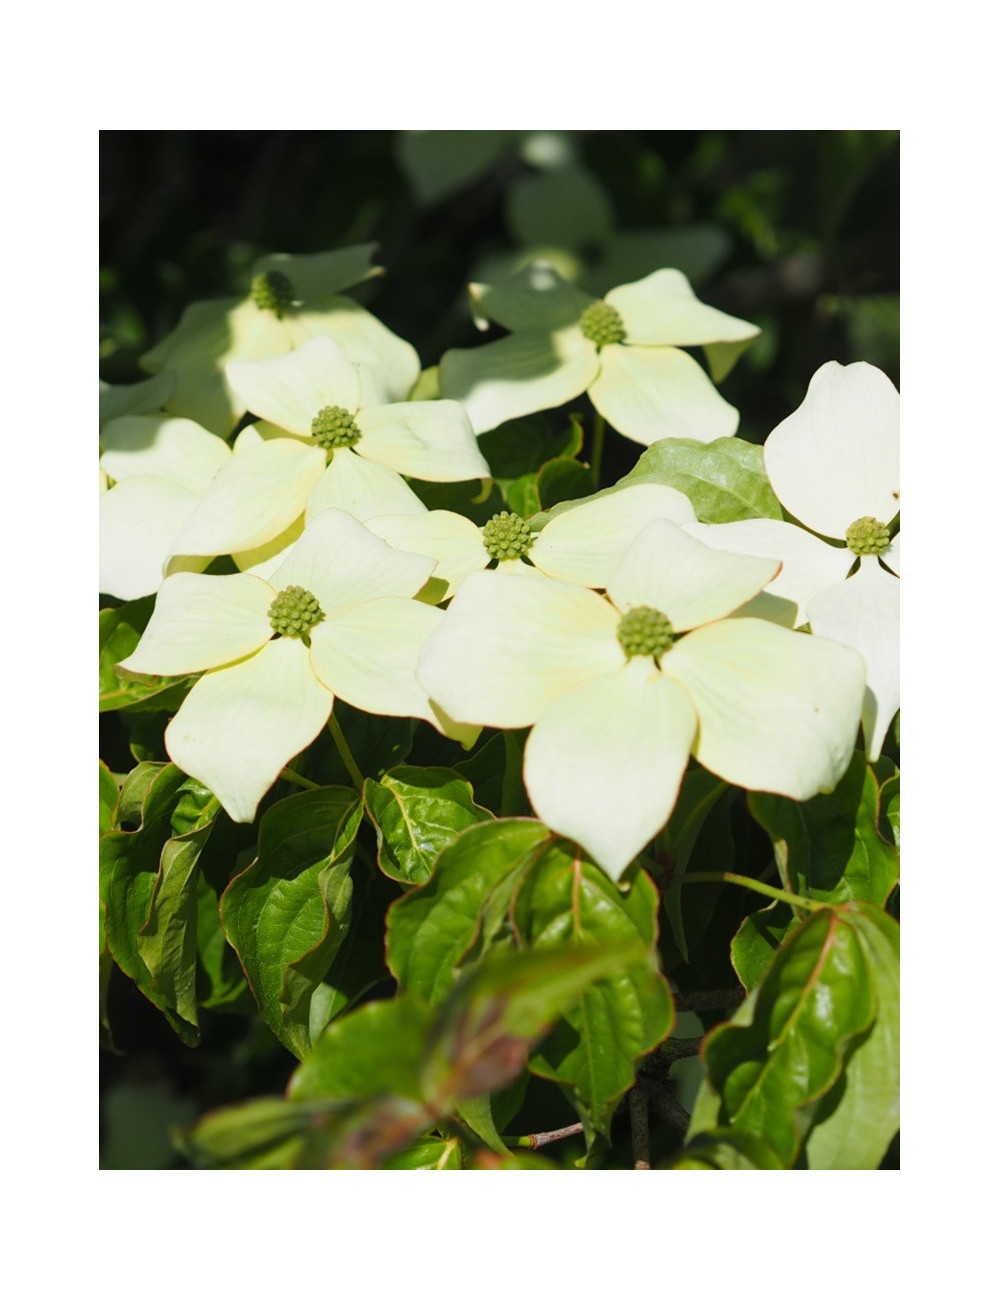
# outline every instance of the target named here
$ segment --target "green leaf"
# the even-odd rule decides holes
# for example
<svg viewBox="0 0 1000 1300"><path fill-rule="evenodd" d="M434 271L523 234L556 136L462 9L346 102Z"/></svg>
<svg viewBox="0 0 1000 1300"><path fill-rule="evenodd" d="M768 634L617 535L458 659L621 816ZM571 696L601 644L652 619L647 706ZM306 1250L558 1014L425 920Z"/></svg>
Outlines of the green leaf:
<svg viewBox="0 0 1000 1300"><path fill-rule="evenodd" d="M877 1002L877 1013L871 1029L854 1045L845 1060L844 1072L836 1086L821 1100L804 1148L809 1168L836 1169L877 1169L899 1127L900 1025L899 926L894 920L870 905L860 904L841 908L840 917L852 925L864 953L867 976Z"/></svg>
<svg viewBox="0 0 1000 1300"><path fill-rule="evenodd" d="M163 847L146 922L136 937L136 951L150 973L154 988L177 1014L196 1028L198 1024L198 1001L196 988L198 955L198 864L200 855L213 830L221 806L212 792L192 779L185 783L171 817L172 836Z"/></svg>
<svg viewBox="0 0 1000 1300"><path fill-rule="evenodd" d="M433 204L469 185L481 175L494 168L502 155L516 141L516 133L509 131L427 131L410 130L399 132L396 138L396 150L400 165L422 204Z"/></svg>
<svg viewBox="0 0 1000 1300"><path fill-rule="evenodd" d="M493 1116L490 1093L467 1099L456 1107L457 1116L489 1149L505 1155L507 1150L496 1127Z"/></svg>
<svg viewBox="0 0 1000 1300"><path fill-rule="evenodd" d="M454 770L472 785L477 804L490 810L496 815L500 815L507 753L504 733L494 732L483 736L468 758L454 764Z"/></svg>
<svg viewBox="0 0 1000 1300"><path fill-rule="evenodd" d="M780 1169L784 1167L780 1159L764 1140L749 1132L733 1128L716 1128L701 1132L691 1141L670 1168L677 1169L712 1169L717 1170Z"/></svg>
<svg viewBox="0 0 1000 1300"><path fill-rule="evenodd" d="M156 709L176 709L194 678L188 677L120 676L114 667L133 652L151 615L155 598L151 596L115 608L101 609L99 616L100 675L99 712L133 707L144 707Z"/></svg>
<svg viewBox="0 0 1000 1300"><path fill-rule="evenodd" d="M585 497L592 493L594 483L591 471L579 461L562 457L548 461L538 474L538 493L542 509L547 509L561 501L576 500Z"/></svg>
<svg viewBox="0 0 1000 1300"><path fill-rule="evenodd" d="M99 1038L100 1046L111 1051L116 1051L113 1043L107 1005L107 996L111 973L113 966L113 959L107 941L105 921L105 904L100 901L99 999Z"/></svg>
<svg viewBox="0 0 1000 1300"><path fill-rule="evenodd" d="M762 448L735 437L725 437L706 444L692 439L672 438L659 441L643 452L634 468L615 485L617 489L641 482L659 483L674 487L688 495L701 522L718 523L757 518L783 519L782 508L770 485L764 465Z"/></svg>
<svg viewBox="0 0 1000 1300"><path fill-rule="evenodd" d="M794 1163L810 1116L809 1108L835 1084L843 1068L846 1053L872 1023L876 1013L876 999L868 974L865 951L853 926L835 909L826 909L813 913L781 948L744 1014L745 1024L730 1023L716 1028L706 1039L702 1051L707 1071L706 1085L721 1099L719 1122L752 1132L767 1140L788 1168Z"/></svg>
<svg viewBox="0 0 1000 1300"><path fill-rule="evenodd" d="M220 901L222 920L229 941L236 950L264 1021L289 1050L301 1058L310 1048L310 1000L329 969L349 926L352 885L349 872L363 809L354 790L332 787L296 794L273 805L262 817L257 858L229 884Z"/></svg>
<svg viewBox="0 0 1000 1300"><path fill-rule="evenodd" d="M507 220L516 241L526 247L562 248L580 251L591 245L603 243L610 235L614 221L611 203L601 183L581 166L564 166L541 173L519 177L509 188L507 198Z"/></svg>
<svg viewBox="0 0 1000 1300"><path fill-rule="evenodd" d="M529 1065L532 1072L573 1087L585 1124L605 1132L616 1101L634 1081L634 1061L668 1036L674 1021L673 1003L666 981L654 970L648 955L656 949L659 896L647 874L639 871L626 894L600 870L575 855L566 841L561 841L533 863L517 891L513 911L515 930L523 942L541 950L573 943L606 949L628 945L647 952L647 959L622 964L608 976L588 986L535 1053Z"/></svg>
<svg viewBox="0 0 1000 1300"><path fill-rule="evenodd" d="M899 872L899 850L879 835L879 790L874 776L861 751L856 751L836 790L801 803L776 795L752 791L747 799L751 813L771 836L780 872L788 890L834 904L855 900L884 905L897 881Z"/></svg>
<svg viewBox="0 0 1000 1300"><path fill-rule="evenodd" d="M383 1094L399 1096L419 1101L423 1098L420 1070L433 1013L424 1000L412 993L390 1000L369 1003L343 1016L326 1027L295 1072L289 1084L288 1096L296 1100L362 1100Z"/></svg>
<svg viewBox="0 0 1000 1300"><path fill-rule="evenodd" d="M100 775L100 835L111 829L114 823L114 813L117 805L119 792L117 782L115 778L103 761L99 761Z"/></svg>
<svg viewBox="0 0 1000 1300"><path fill-rule="evenodd" d="M452 1137L446 1138L428 1136L419 1138L404 1149L384 1162L383 1168L393 1170L457 1170L462 1168L462 1142L457 1138Z"/></svg>
<svg viewBox="0 0 1000 1300"><path fill-rule="evenodd" d="M282 1097L262 1097L209 1113L192 1127L175 1133L174 1141L177 1148L197 1169L294 1169L311 1141L315 1141L318 1128L336 1112L325 1102L294 1102Z"/></svg>
<svg viewBox="0 0 1000 1300"><path fill-rule="evenodd" d="M561 1014L572 1015L572 1008L596 984L623 969L650 968L650 954L631 934L626 941L600 946L576 939L521 951L499 950L489 951L477 965L463 973L444 1001L431 1028L423 1073L424 1089L433 1110L444 1113L466 1099L496 1091L510 1084L523 1070L531 1043L546 1033Z"/></svg>
<svg viewBox="0 0 1000 1300"><path fill-rule="evenodd" d="M453 986L454 972L479 939L481 946L493 940L504 926L514 889L528 867L551 844L552 836L542 823L527 819L505 819L473 826L463 831L439 854L433 875L425 884L411 891L390 908L387 921L387 962L403 990L414 990L434 1005L441 1003Z"/></svg>
<svg viewBox="0 0 1000 1300"><path fill-rule="evenodd" d="M898 773L881 784L879 792L879 826L884 838L891 837L898 851L900 846L900 777Z"/></svg>
<svg viewBox="0 0 1000 1300"><path fill-rule="evenodd" d="M469 826L492 819L493 815L473 802L471 785L453 770L440 767L398 766L385 773L380 783L365 780L364 800L378 835L378 862L380 869L393 879L408 884L421 884L429 877L436 857L459 832Z"/></svg>
<svg viewBox="0 0 1000 1300"><path fill-rule="evenodd" d="M733 967L744 988L749 992L756 987L768 968L777 950L799 924L799 919L787 903L776 902L745 918L731 944L731 956Z"/></svg>
<svg viewBox="0 0 1000 1300"><path fill-rule="evenodd" d="M398 898L398 890L384 877L375 872L366 871L355 881L349 927L331 966L313 994L310 1005L310 1037L314 1043L327 1024L355 1003L374 986L390 976L385 961L385 914L390 904Z"/></svg>
<svg viewBox="0 0 1000 1300"><path fill-rule="evenodd" d="M197 806L205 789L172 765L140 764L126 779L119 797L116 818L120 828L134 824L136 829L113 829L100 838L100 895L106 909L107 944L115 961L148 999L161 1009L176 1032L189 1046L197 1042L197 1016L187 996L178 1005L178 992L186 987L185 969L192 953L186 929L193 921L183 889L178 899L167 886L161 909L154 914L154 902L172 873L175 857L183 874L204 843L204 826L191 830L191 805L183 796L190 795ZM162 934L159 944L141 937L149 922ZM191 848L184 844L188 834L194 837ZM144 957L155 961L151 972Z"/></svg>

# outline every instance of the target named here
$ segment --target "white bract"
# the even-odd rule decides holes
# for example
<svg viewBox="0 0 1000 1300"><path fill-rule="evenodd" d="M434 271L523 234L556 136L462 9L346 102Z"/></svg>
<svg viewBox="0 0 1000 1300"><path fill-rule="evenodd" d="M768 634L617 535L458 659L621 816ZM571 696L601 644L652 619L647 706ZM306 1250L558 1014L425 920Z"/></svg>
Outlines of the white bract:
<svg viewBox="0 0 1000 1300"><path fill-rule="evenodd" d="M879 756L887 729L899 707L899 533L890 538L891 526L899 511L899 395L888 377L870 364L827 362L814 374L802 405L772 431L764 445L765 466L775 492L785 509L806 527L765 519L714 525L690 525L689 531L713 547L782 560L782 570L767 590L796 604L796 623L808 623L814 632L858 649L867 664L867 683L862 722L870 759Z"/></svg>
<svg viewBox="0 0 1000 1300"><path fill-rule="evenodd" d="M465 722L507 728L533 727L524 756L524 782L536 812L552 829L577 841L613 879L667 822L690 754L727 782L803 800L835 786L852 755L864 688L864 665L855 651L750 617L727 617L756 595L778 570L775 561L721 553L694 540L675 524L663 519L646 524L608 581L607 596L530 572L473 574L463 583L420 657L417 678L448 715Z"/></svg>
<svg viewBox="0 0 1000 1300"><path fill-rule="evenodd" d="M586 391L597 410L623 435L646 446L665 437L688 437L707 442L736 432L739 413L721 397L699 364L681 347L704 345L714 380L721 380L760 329L699 302L682 272L665 269L610 291L603 299L593 299L563 279L548 263L537 262L509 281L493 286L471 286L476 311L513 331L510 336L474 349L454 349L445 354L440 367L441 392L465 405L477 434L515 417L563 404Z"/></svg>
<svg viewBox="0 0 1000 1300"><path fill-rule="evenodd" d="M364 244L323 253L305 255L271 254L256 260L251 270L251 291L246 297L197 302L187 308L173 331L140 359L143 368L155 373L169 367L177 373L177 388L167 402L167 411L193 418L213 432L227 437L247 408L225 378L226 363L284 356L312 336L330 336L360 369L365 402L397 401L406 397L419 375L420 363L415 349L352 299L342 296L342 291L379 273L380 268L371 265L375 244Z"/></svg>
<svg viewBox="0 0 1000 1300"><path fill-rule="evenodd" d="M639 484L585 502L553 516L538 533L532 533L529 523L510 511L498 512L481 528L464 517L445 510L368 518L368 528L402 550L431 556L439 561L433 577L447 584L439 599L450 597L466 577L494 562L499 570L515 572L531 567L549 576L586 586L603 588L631 542L652 519L665 518L682 525L697 520L688 497L667 485Z"/></svg>
<svg viewBox="0 0 1000 1300"><path fill-rule="evenodd" d="M99 424L102 431L110 421L129 415L139 415L161 410L177 388L177 374L172 371L166 371L149 379L126 385L113 385L99 381Z"/></svg>
<svg viewBox="0 0 1000 1300"><path fill-rule="evenodd" d="M285 356L268 361L231 363L226 370L231 384L249 410L269 423L249 440L241 435L239 448L176 541L179 554L216 555L248 551L271 543L306 514L306 522L332 506L362 518L377 514L423 512L424 508L400 475L447 482L490 477L490 468L481 454L462 407L456 402L426 401L366 405L358 369L331 339L317 336Z"/></svg>
<svg viewBox="0 0 1000 1300"><path fill-rule="evenodd" d="M471 744L475 730L456 726L430 702L414 676L418 653L444 616L441 611L411 599L433 570L433 560L396 551L343 511L329 510L312 521L269 582L249 573L215 577L187 572L166 578L159 591L153 615L135 651L119 667L129 673L173 676L204 672L167 728L164 743L173 762L210 788L234 821L252 821L259 802L290 759L313 741L328 719L335 696L368 713L424 718L445 734Z"/></svg>
<svg viewBox="0 0 1000 1300"><path fill-rule="evenodd" d="M153 594L162 583L168 558L175 553L174 540L231 454L228 444L190 420L164 416L137 415L112 420L102 431L103 452L99 467L114 485L101 496L99 507L100 550L99 591L125 601ZM174 561L174 568L205 567L206 560L188 562Z"/></svg>

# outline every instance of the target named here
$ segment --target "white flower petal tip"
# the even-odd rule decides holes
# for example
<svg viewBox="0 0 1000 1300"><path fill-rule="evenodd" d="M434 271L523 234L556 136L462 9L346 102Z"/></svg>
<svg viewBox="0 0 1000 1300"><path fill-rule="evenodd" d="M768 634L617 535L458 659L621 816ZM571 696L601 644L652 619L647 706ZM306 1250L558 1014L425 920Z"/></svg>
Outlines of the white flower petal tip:
<svg viewBox="0 0 1000 1300"><path fill-rule="evenodd" d="M720 395L709 377L693 357L675 347L620 344L603 347L600 354L600 372L588 390L595 407L623 436L646 446L667 437L695 439L705 443L735 434L739 423L739 412Z"/></svg>
<svg viewBox="0 0 1000 1300"><path fill-rule="evenodd" d="M367 407L358 413L357 424L362 436L357 446L358 454L399 473L427 481L452 482L490 478L490 467L480 452L469 418L463 406L457 401L442 399L431 401L419 401Z"/></svg>
<svg viewBox="0 0 1000 1300"><path fill-rule="evenodd" d="M748 789L771 791L800 801L836 787L855 748L865 689L865 666L860 654L846 646L751 618L735 618L700 627L676 643L660 663L664 674L677 679L692 697L699 719L699 730L693 753L704 766L725 780Z"/></svg>
<svg viewBox="0 0 1000 1300"><path fill-rule="evenodd" d="M886 375L870 364L826 362L813 376L801 406L774 429L764 444L764 463L775 492L786 509L800 522L821 535L842 541L851 523L868 516L888 525L899 511L900 469L899 394Z"/></svg>
<svg viewBox="0 0 1000 1300"><path fill-rule="evenodd" d="M617 879L642 848L665 824L673 808L697 728L697 719L689 696L680 685L662 676L649 660L633 660L621 670L572 691L547 706L529 736L524 759L525 784L536 813L549 827L580 844L612 879Z"/></svg>
<svg viewBox="0 0 1000 1300"><path fill-rule="evenodd" d="M307 649L298 639L283 637L267 643L258 653L241 662L206 674L193 688L165 732L166 749L179 768L208 785L234 822L251 822L255 816L259 802L290 760L316 737L329 716L334 698L313 674Z"/></svg>
<svg viewBox="0 0 1000 1300"><path fill-rule="evenodd" d="M869 756L873 761L881 751L886 732L900 705L900 625L899 580L880 566L875 556L862 557L858 573L846 580L817 594L807 606L810 624L815 635L855 648L864 659L867 681L862 717L862 726Z"/></svg>

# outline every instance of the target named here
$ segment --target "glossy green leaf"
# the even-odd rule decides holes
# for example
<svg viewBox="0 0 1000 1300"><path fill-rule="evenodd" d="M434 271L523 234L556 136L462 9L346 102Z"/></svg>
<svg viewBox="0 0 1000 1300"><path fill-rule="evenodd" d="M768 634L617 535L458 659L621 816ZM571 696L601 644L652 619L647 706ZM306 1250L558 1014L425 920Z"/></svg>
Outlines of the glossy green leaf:
<svg viewBox="0 0 1000 1300"><path fill-rule="evenodd" d="M390 904L398 898L398 890L389 880L375 872L365 871L355 880L349 927L331 966L313 994L310 1004L309 1036L314 1043L327 1024L355 1003L380 981L390 979L385 962L385 915Z"/></svg>
<svg viewBox="0 0 1000 1300"><path fill-rule="evenodd" d="M152 612L155 597L150 596L118 607L101 610L99 616L99 712L134 707L176 710L193 679L189 677L124 677L115 672L115 666L130 655L137 645Z"/></svg>
<svg viewBox="0 0 1000 1300"><path fill-rule="evenodd" d="M573 1087L585 1121L596 1130L605 1130L616 1101L634 1081L634 1060L651 1050L669 1034L675 1018L668 985L647 960L623 964L600 981L590 984L532 1056L531 1071ZM601 871L575 854L568 842L562 840L534 863L519 887L514 904L514 924L521 941L543 951L554 945L593 944L604 950L629 945L652 952L657 942L658 893L646 873L638 872L626 894Z"/></svg>
<svg viewBox="0 0 1000 1300"><path fill-rule="evenodd" d="M900 1022L899 926L894 920L870 905L858 904L841 909L840 916L853 927L864 953L867 976L878 1004L873 1026L852 1048L846 1058L844 1072L835 1087L821 1099L805 1144L805 1155L810 1168L837 1169L877 1169L899 1126Z"/></svg>
<svg viewBox="0 0 1000 1300"><path fill-rule="evenodd" d="M781 506L770 485L764 466L762 448L735 437L725 437L706 444L692 439L672 438L659 441L643 452L634 468L618 482L617 488L643 482L661 483L675 488L687 494L701 522L718 523L757 518L783 519Z"/></svg>
<svg viewBox="0 0 1000 1300"><path fill-rule="evenodd" d="M379 867L391 878L407 884L421 884L430 876L435 859L460 831L472 825L492 819L492 814L474 803L470 784L450 768L399 766L386 773L378 783L366 779L364 793L365 805L377 831Z"/></svg>
<svg viewBox="0 0 1000 1300"><path fill-rule="evenodd" d="M263 1019L288 1049L301 1058L309 1050L310 1000L327 972L348 929L352 890L350 870L362 808L355 791L333 787L296 794L273 805L261 820L257 859L231 882L221 899L222 922L230 942L236 949Z"/></svg>
<svg viewBox="0 0 1000 1300"><path fill-rule="evenodd" d="M677 1169L710 1169L719 1170L780 1169L784 1167L780 1159L764 1140L752 1133L734 1128L716 1128L699 1133L687 1146L670 1168Z"/></svg>
<svg viewBox="0 0 1000 1300"><path fill-rule="evenodd" d="M165 896L162 912L153 917L154 901L166 877L161 869L161 857L169 869L175 858L185 864L201 850L205 827L191 830L190 806L183 796L191 793L196 804L203 789L173 765L141 764L127 777L120 793L116 817L119 826L100 838L100 895L106 909L106 931L109 949L119 967L136 983L142 993L160 1009L183 1040L193 1045L197 1040L197 1016L188 998L178 1007L177 990L185 986L187 976L179 973L187 968L191 950L186 929L193 922L182 890L179 912ZM162 932L160 948L140 937L150 921ZM164 964L151 972L143 956ZM194 836L191 847L184 845L187 835ZM169 842L172 851L163 857Z"/></svg>
<svg viewBox="0 0 1000 1300"><path fill-rule="evenodd" d="M197 874L197 898L196 937L198 961L197 978L197 999L200 1006L211 1009L230 1006L242 998L246 998L246 1010L252 1014L253 1007L245 977L236 954L225 937L219 914L219 896L205 877L205 854L199 864L202 868ZM211 855L215 850L218 836L214 835L208 851Z"/></svg>
<svg viewBox="0 0 1000 1300"><path fill-rule="evenodd" d="M838 1081L846 1053L872 1023L878 1007L868 975L865 952L854 928L833 908L814 912L781 948L755 994L748 1023L722 1025L707 1036L703 1049L708 1084L721 1100L720 1123L747 1130L764 1138L790 1168L798 1153L809 1108Z"/></svg>
<svg viewBox="0 0 1000 1300"><path fill-rule="evenodd" d="M136 937L136 951L151 974L153 988L179 1016L194 1026L198 1025L197 969L198 961L198 868L199 858L213 830L220 806L212 792L192 779L185 783L171 817L171 829L174 833L163 847L146 923Z"/></svg>
<svg viewBox="0 0 1000 1300"><path fill-rule="evenodd" d="M767 907L746 917L732 940L730 951L733 967L743 987L749 992L755 988L767 970L777 950L801 922L787 903L775 902Z"/></svg>
<svg viewBox="0 0 1000 1300"><path fill-rule="evenodd" d="M471 827L461 832L439 856L432 878L395 903L388 913L387 932L388 965L404 990L414 990L433 1004L441 1003L453 986L455 970L477 942L483 945L508 928L507 916L515 887L530 864L551 845L551 834L542 823L527 819L505 819Z"/></svg>
<svg viewBox="0 0 1000 1300"><path fill-rule="evenodd" d="M411 994L388 1000L369 1003L339 1018L324 1030L293 1075L289 1085L288 1095L295 1100L360 1100L386 1093L421 1101L420 1067L433 1014L431 1008L418 996Z"/></svg>
<svg viewBox="0 0 1000 1300"><path fill-rule="evenodd" d="M118 787L116 779L102 760L99 764L100 774L100 785L99 796L100 818L99 825L101 835L112 828L114 821L114 814L118 799Z"/></svg>
<svg viewBox="0 0 1000 1300"><path fill-rule="evenodd" d="M861 751L856 751L836 790L801 803L776 795L753 791L747 798L751 813L771 836L779 869L790 891L835 904L855 900L884 905L897 881L899 870L899 850L879 835L879 790L874 776Z"/></svg>
<svg viewBox="0 0 1000 1300"><path fill-rule="evenodd" d="M900 847L900 777L898 773L881 784L879 792L880 831L886 839L890 834L898 851Z"/></svg>
<svg viewBox="0 0 1000 1300"><path fill-rule="evenodd" d="M99 1038L100 1046L108 1050L114 1051L107 1005L107 996L113 963L113 959L107 941L105 922L105 904L100 901L100 938L99 961Z"/></svg>

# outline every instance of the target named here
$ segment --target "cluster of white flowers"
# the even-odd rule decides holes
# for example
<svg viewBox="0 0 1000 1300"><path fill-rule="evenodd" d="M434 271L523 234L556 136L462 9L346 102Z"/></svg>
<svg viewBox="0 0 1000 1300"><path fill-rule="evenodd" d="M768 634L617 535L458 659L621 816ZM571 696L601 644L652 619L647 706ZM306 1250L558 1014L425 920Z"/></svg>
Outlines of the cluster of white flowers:
<svg viewBox="0 0 1000 1300"><path fill-rule="evenodd" d="M795 522L700 523L686 495L652 482L613 490L555 515L540 528L503 510L481 528L462 514L425 508L410 481L455 482L492 478L475 436L512 417L558 405L585 391L614 429L642 444L677 435L707 441L735 433L738 417L684 346L701 345L718 380L759 331L698 301L681 273L665 269L593 301L541 263L498 287L472 286L477 313L512 330L508 337L442 359L440 400L408 400L420 368L413 349L339 291L372 273L368 246L312 257L261 259L247 299L195 305L145 361L157 376L130 389L102 391L101 590L123 601L157 593L154 612L136 650L120 666L123 674L201 675L167 729L166 748L177 765L209 786L234 820L249 821L288 762L318 737L337 697L368 713L420 718L469 747L482 727L531 728L524 755L524 783L537 815L616 878L669 819L690 756L731 783L803 799L834 787L851 757L862 718L870 755L877 755L898 702L898 396L886 377L866 364L822 366L801 407L770 434L764 458L775 492ZM762 616L762 590L793 603L785 627ZM229 572L204 573L221 556Z"/></svg>

